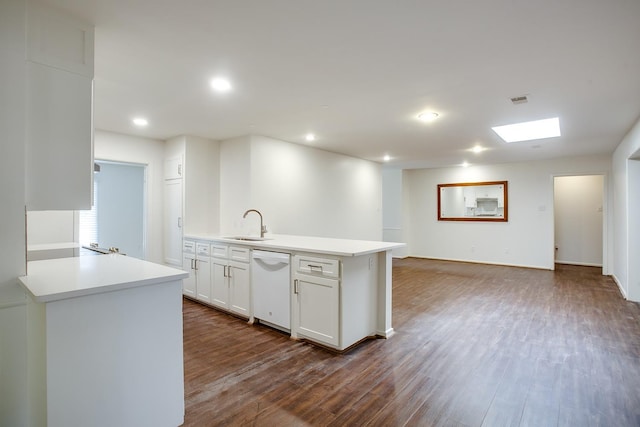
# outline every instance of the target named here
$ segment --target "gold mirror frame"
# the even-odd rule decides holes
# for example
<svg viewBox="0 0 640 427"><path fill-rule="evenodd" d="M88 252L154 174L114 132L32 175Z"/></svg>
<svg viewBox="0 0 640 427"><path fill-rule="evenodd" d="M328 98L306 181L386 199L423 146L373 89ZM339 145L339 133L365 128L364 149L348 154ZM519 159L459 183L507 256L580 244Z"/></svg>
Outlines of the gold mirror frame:
<svg viewBox="0 0 640 427"><path fill-rule="evenodd" d="M486 182L439 184L437 188L438 198L437 209L439 221L468 221L491 222L508 222L508 181L490 181Z"/></svg>

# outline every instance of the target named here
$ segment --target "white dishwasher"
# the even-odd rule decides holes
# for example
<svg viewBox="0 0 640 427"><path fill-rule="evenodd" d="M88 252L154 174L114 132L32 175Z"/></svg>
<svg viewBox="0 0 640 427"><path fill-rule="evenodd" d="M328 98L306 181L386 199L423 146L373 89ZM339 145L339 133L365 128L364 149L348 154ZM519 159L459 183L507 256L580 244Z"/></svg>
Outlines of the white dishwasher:
<svg viewBox="0 0 640 427"><path fill-rule="evenodd" d="M290 286L290 254L258 250L253 250L251 267L253 308L254 318L267 325L290 332L290 301L291 297Z"/></svg>

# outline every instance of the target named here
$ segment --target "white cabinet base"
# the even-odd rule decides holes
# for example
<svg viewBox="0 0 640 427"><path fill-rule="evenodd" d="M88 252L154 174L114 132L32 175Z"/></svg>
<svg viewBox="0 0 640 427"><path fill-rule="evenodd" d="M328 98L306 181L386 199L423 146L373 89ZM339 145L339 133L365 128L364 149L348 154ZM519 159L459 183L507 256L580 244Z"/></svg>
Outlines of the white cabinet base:
<svg viewBox="0 0 640 427"><path fill-rule="evenodd" d="M33 425L62 426L180 426L184 419L184 399L181 280L158 284L44 303L29 302L29 312L30 350L31 394Z"/></svg>

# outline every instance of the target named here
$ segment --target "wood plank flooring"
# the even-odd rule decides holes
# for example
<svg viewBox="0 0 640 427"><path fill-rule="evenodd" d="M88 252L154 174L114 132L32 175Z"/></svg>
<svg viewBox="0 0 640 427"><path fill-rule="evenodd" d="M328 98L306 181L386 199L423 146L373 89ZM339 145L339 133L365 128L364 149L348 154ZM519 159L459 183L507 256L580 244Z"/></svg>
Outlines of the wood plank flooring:
<svg viewBox="0 0 640 427"><path fill-rule="evenodd" d="M610 277L601 276L599 268L559 265L552 271L407 258L393 261L393 324L396 334L388 340L380 339L365 342L347 354L335 355L307 343L294 341L282 333L260 326L250 326L244 321L190 301L184 301L184 334L186 426L599 426L640 426L640 305L624 300Z"/></svg>

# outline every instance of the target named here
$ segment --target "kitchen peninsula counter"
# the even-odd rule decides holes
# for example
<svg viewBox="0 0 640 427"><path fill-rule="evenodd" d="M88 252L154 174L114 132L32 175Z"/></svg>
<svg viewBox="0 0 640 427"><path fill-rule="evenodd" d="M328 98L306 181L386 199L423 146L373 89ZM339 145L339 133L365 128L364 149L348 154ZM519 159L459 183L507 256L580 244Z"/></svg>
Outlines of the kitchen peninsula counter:
<svg viewBox="0 0 640 427"><path fill-rule="evenodd" d="M121 290L182 279L188 277L188 273L177 269L117 254L105 254L32 261L28 262L27 275L18 278L35 302L48 302L71 298Z"/></svg>
<svg viewBox="0 0 640 427"><path fill-rule="evenodd" d="M27 275L19 278L29 297L27 309L29 357L28 368L32 378L29 385L30 408L33 425L61 426L78 425L106 426L131 425L177 426L184 422L183 344L182 339L182 280L188 273L169 267L117 254L110 254L32 261L27 264Z"/></svg>
<svg viewBox="0 0 640 427"><path fill-rule="evenodd" d="M256 249L303 252L339 256L358 256L386 251L405 246L405 243L331 238L316 237L310 236L286 235L268 235L262 240L239 240L233 237L226 237L218 235L190 235L185 237L186 239L190 238L245 245L255 247Z"/></svg>
<svg viewBox="0 0 640 427"><path fill-rule="evenodd" d="M291 337L306 339L340 351L345 351L365 339L373 337L389 338L394 332L392 325L392 249L403 247L403 243L288 235L267 235L264 239L249 236L186 234L184 247L190 250L197 248L199 262L212 264L231 261L220 261L220 257L232 253L246 253L247 249L262 250L289 254L291 261L289 290L291 327ZM213 269L211 278L195 281L195 289L185 290L185 295L212 304L203 297L213 293L213 286L227 278L228 267L224 267L218 278ZM184 269L193 268L192 255L185 255ZM262 286L252 276L250 289ZM253 318L249 311L250 323Z"/></svg>

